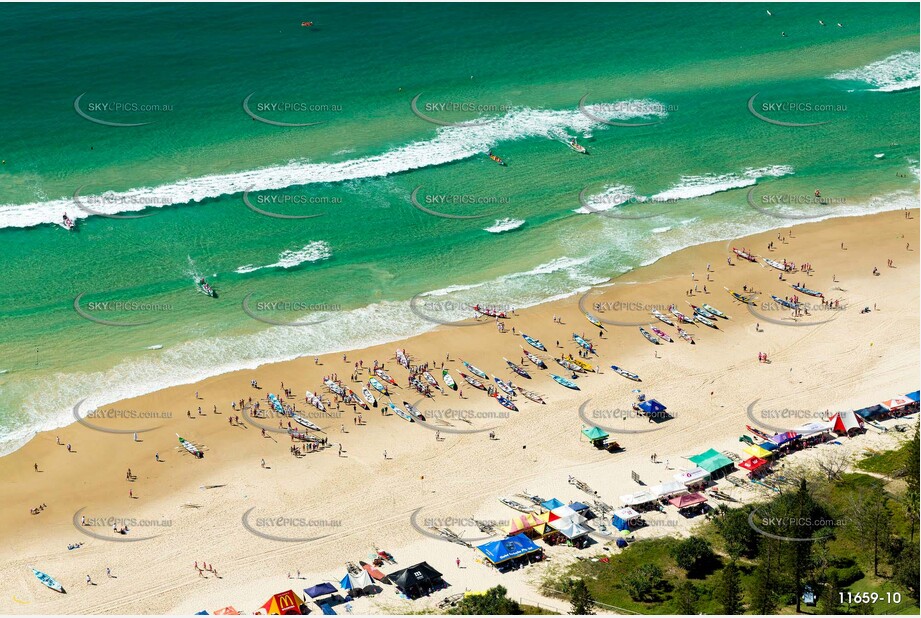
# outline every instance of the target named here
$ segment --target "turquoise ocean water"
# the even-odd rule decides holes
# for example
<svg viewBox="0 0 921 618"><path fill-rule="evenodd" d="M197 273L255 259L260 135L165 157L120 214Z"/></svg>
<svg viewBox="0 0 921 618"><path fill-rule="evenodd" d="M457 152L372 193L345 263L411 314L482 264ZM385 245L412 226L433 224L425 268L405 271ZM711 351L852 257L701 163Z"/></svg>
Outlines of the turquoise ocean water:
<svg viewBox="0 0 921 618"><path fill-rule="evenodd" d="M309 5L7 5L0 32L4 44L0 186L0 373L0 453L16 447L37 430L66 424L76 401L97 404L241 367L391 340L435 326L410 307L418 295L457 303L488 302L519 307L574 293L686 246L796 223L770 214L851 215L918 204L919 72L917 4L776 5ZM809 196L818 188L835 204L750 207L746 197L752 187L757 204L772 195ZM748 108L752 95L756 112L779 122L821 125L791 128L758 119ZM199 294L193 280L204 275L219 298ZM470 219L436 217L413 206L410 197L417 188L417 201L429 210ZM575 154L564 142L576 136L591 154ZM433 313L434 319L468 318L470 311ZM78 223L72 233L57 225L65 212ZM323 325L294 327L268 324L306 319ZM290 216L322 215L298 220L265 216L254 209ZM75 311L75 298L84 315L132 326L107 326ZM508 163L501 167L484 156L490 148Z"/></svg>

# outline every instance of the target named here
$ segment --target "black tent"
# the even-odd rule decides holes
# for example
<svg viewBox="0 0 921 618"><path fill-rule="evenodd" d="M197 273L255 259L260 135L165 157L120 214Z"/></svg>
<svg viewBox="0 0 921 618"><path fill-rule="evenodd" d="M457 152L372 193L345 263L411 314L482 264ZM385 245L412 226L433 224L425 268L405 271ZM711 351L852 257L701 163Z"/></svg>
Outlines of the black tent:
<svg viewBox="0 0 921 618"><path fill-rule="evenodd" d="M404 591L415 586L422 588L433 587L440 582L442 578L442 574L425 562L422 562L404 569L389 574L390 580L399 588Z"/></svg>

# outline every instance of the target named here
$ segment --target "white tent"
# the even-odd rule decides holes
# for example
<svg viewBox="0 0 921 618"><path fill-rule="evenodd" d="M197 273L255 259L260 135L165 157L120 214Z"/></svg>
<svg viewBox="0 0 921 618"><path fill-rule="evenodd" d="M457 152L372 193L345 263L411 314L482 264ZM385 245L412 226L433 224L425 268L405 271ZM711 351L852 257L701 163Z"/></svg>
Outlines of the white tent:
<svg viewBox="0 0 921 618"><path fill-rule="evenodd" d="M559 519L549 523L550 527L555 529L561 533L569 539L575 539L586 535L589 531L588 529L576 523L570 519Z"/></svg>
<svg viewBox="0 0 921 618"><path fill-rule="evenodd" d="M340 587L347 590L359 589L363 589L370 586L374 586L374 582L368 572L363 570L359 573L349 573L344 577L340 583Z"/></svg>
<svg viewBox="0 0 921 618"><path fill-rule="evenodd" d="M808 423L797 428L792 429L792 431L798 434L803 438L809 438L822 433L826 433L832 431L833 425L831 422L823 421L825 422L814 422Z"/></svg>
<svg viewBox="0 0 921 618"><path fill-rule="evenodd" d="M710 473L706 470L700 467L696 467L689 470L681 472L673 476L678 483L689 484L707 480L710 478Z"/></svg>
<svg viewBox="0 0 921 618"><path fill-rule="evenodd" d="M578 513L568 505L563 505L552 510L551 513L562 519L566 519L571 518Z"/></svg>
<svg viewBox="0 0 921 618"><path fill-rule="evenodd" d="M687 492L688 490L684 483L676 481L670 481L651 487L648 491L657 498L676 495Z"/></svg>
<svg viewBox="0 0 921 618"><path fill-rule="evenodd" d="M620 501L623 506L632 506L649 503L655 501L656 497L649 492L644 490L645 491L640 491L633 494L629 494L620 496Z"/></svg>

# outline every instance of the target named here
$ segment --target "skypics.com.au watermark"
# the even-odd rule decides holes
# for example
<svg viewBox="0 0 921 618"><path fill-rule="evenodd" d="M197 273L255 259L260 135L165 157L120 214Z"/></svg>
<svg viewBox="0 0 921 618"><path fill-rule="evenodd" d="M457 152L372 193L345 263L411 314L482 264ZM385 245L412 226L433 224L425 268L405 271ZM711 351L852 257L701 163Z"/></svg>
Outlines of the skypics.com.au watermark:
<svg viewBox="0 0 921 618"><path fill-rule="evenodd" d="M95 431L113 434L139 434L157 429L160 425L146 426L152 421L173 419L173 411L123 409L107 407L89 409L86 414L81 414L80 409L85 399L77 403L72 409L72 413L75 420L82 425ZM138 425L146 425L132 428L118 429L97 424L102 421L138 421Z"/></svg>
<svg viewBox="0 0 921 618"><path fill-rule="evenodd" d="M497 207L510 205L511 199L507 196L483 196L461 193L449 193L420 195L422 184L414 188L410 196L410 202L417 210L433 216L449 219L475 219L496 216L499 211L495 208L489 208L486 213L470 214L453 214L440 211L445 207L453 207L462 206L465 210L471 207L478 208L485 206Z"/></svg>
<svg viewBox="0 0 921 618"><path fill-rule="evenodd" d="M513 107L507 104L485 103L467 100L449 100L420 102L423 93L419 93L410 101L410 109L415 116L429 123L440 126L468 127L483 126L496 121L499 116L510 111ZM492 118L483 118L483 116L497 116ZM462 120L457 117L462 116L467 119ZM472 115L477 119L468 119Z"/></svg>
<svg viewBox="0 0 921 618"><path fill-rule="evenodd" d="M87 302L85 308L81 302L86 293L82 292L74 299L73 306L75 312L82 318L100 325L116 327L135 327L153 323L156 319L149 319L140 321L114 320L98 317L100 313L108 313L112 315L141 314L148 315L173 311L173 305L169 303L129 300L91 301Z"/></svg>
<svg viewBox="0 0 921 618"><path fill-rule="evenodd" d="M763 122L778 126L792 128L815 127L831 123L831 116L848 113L848 109L846 104L832 104L813 101L770 98L763 96L759 93L755 93L748 100L747 106L750 113ZM816 119L808 122L801 121L812 118ZM761 99L757 100L760 95Z"/></svg>
<svg viewBox="0 0 921 618"><path fill-rule="evenodd" d="M583 423L591 427L596 427L610 434L638 434L649 433L660 430L665 426L659 423L675 418L674 414L663 408L651 408L649 412L645 412L641 408L625 407L599 407L590 405L592 400L588 399L579 406L578 414ZM628 421L643 420L645 426L641 429L627 429ZM631 426L636 423L630 422Z"/></svg>
<svg viewBox="0 0 921 618"><path fill-rule="evenodd" d="M257 516L252 513L258 507L252 507L242 514L241 522L245 530L254 535L267 540L282 542L304 543L322 539L343 530L343 521L339 519L327 518L315 518L299 516L285 515Z"/></svg>
<svg viewBox="0 0 921 618"><path fill-rule="evenodd" d="M250 300L254 293L250 292L242 301L242 308L248 317L263 323L279 326L301 327L318 325L332 318L335 313L341 311L341 305L335 304L288 300L276 301L256 301Z"/></svg>
<svg viewBox="0 0 921 618"><path fill-rule="evenodd" d="M254 91L248 95L242 102L243 111L253 120L272 126L293 128L314 126L322 124L330 119L332 114L338 114L343 112L343 108L340 104L306 101L297 99L259 98Z"/></svg>
<svg viewBox="0 0 921 618"><path fill-rule="evenodd" d="M125 122L128 118L140 116L148 119L160 114L174 111L174 104L163 102L152 102L136 100L128 98L101 99L84 92L74 99L73 106L75 111L79 116L92 123L104 126L119 128L139 127L151 124L154 120L148 120L141 122Z"/></svg>

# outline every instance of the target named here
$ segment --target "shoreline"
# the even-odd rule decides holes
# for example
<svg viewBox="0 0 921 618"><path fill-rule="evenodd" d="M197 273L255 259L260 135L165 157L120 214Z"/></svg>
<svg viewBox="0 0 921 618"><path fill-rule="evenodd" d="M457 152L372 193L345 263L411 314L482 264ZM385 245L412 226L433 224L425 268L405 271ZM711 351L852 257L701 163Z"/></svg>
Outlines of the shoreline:
<svg viewBox="0 0 921 618"><path fill-rule="evenodd" d="M566 482L567 471L577 472L611 504L630 487L628 465L650 482L656 475L671 476L649 462L650 451L671 459L674 474L685 456L713 447L732 448L744 418L745 390L755 392L772 383L764 401L781 392L790 405L862 406L885 397L888 389L915 390L917 332L900 336L895 327L902 318L917 319L917 208L910 223L894 211L796 224L793 236L771 253L763 249L781 227L737 240L707 242L680 250L593 288L580 297L607 306L680 304L691 271L704 276L706 263L714 265L709 293L684 298L713 304L731 316L718 331L697 327L694 347L679 340L652 348L634 328L611 326L599 339L572 297L521 309L506 325L540 338L551 351L577 352L568 333L586 333L600 349L602 372L581 377L579 393L557 386L536 368L533 380L512 379L548 397L546 407L518 397L519 411L499 418L504 409L467 387L461 401L454 392L419 405L433 419L451 422L448 411L481 414L466 424L441 425L444 441L415 424L370 409L362 426L348 409L318 420L331 442L345 445L345 458L333 449L296 459L278 448L288 444L287 436L260 439L258 429L228 424L230 399L263 398L282 382L293 387L301 411L305 387L316 392L322 375L337 373L347 384L354 360L382 360L402 387L407 374L392 359L394 347L405 347L415 362L440 362L448 349L451 374L457 379L460 358L507 380L503 356L518 363L522 339L489 326L443 326L409 338L354 351L324 354L320 366L307 356L232 372L109 404L127 409L173 411L173 417L135 443L130 435L106 434L77 424L41 433L13 453L0 457L0 472L12 480L4 535L10 544L2 571L22 588L28 584L21 567L40 553L47 566L34 565L70 584L68 611L159 611L189 609L189 595L221 596L249 612L254 595L267 597L295 564L311 564L303 571L322 574L344 559L361 559L371 542L429 560L443 572L455 555L442 541L421 538L406 522L416 508L448 517L512 517L495 497L529 489L546 497L579 499ZM755 319L720 288L750 285L766 293L790 293L789 283L775 284L777 271L751 264L725 264L730 244L742 244L758 254L815 264L815 274L786 276L845 299L847 309L828 320L793 329ZM593 398L626 406L634 386L669 405L675 417L652 433L636 419L625 419L623 435L613 434L627 449L617 456L595 451L579 438L578 406ZM163 537L175 537L164 557L156 553L162 541L120 544L94 539L78 551L60 556L61 544L81 537L70 522L81 505L98 514L133 514L177 523ZM265 515L294 514L325 523L327 537L307 544L266 541L243 530L239 514L252 506ZM80 570L99 572L101 560L109 560L131 577L89 592L78 586ZM449 571L450 593L461 591L466 581L507 582L479 565L470 565L469 573ZM205 592L191 572L192 559L216 564L226 579L209 581ZM204 461L178 454L174 433L207 446ZM17 608L0 599L0 607L12 612L65 607L30 587L37 604ZM256 583L238 567L261 564L279 572ZM804 340L809 344L807 360L827 367L827 377L801 371ZM648 312L625 310L622 316L591 311L601 318L649 322ZM642 384L630 383L606 368L611 362L641 374ZM26 507L45 501L50 509L37 516L26 515ZM100 424L125 431L134 420L123 419ZM846 261L833 257L839 239L846 239ZM136 576L154 578L150 585L127 589ZM772 363L761 366L754 361L755 351L768 353ZM74 454L55 444L55 434L74 444ZM859 308L882 305L861 323ZM499 439L488 441L484 432L493 420ZM138 480L125 483L125 467L130 467ZM393 399L398 406L406 398L403 387ZM31 468L34 460L42 471L37 481ZM896 268L885 268L887 257L895 257ZM871 266L878 266L884 276L872 277ZM259 469L260 456L269 462L269 470ZM164 463L154 462L153 450L163 455ZM470 564L470 550L457 549ZM245 387L254 378L263 389Z"/></svg>
<svg viewBox="0 0 921 618"><path fill-rule="evenodd" d="M202 374L184 381L155 384L140 383L128 386L124 394L107 398L101 393L94 393L83 399L95 399L97 395L103 399L95 407L100 408L116 404L120 401L142 397L167 389L191 385L232 373L243 371L258 371L261 367L296 361L317 355L338 354L392 344L426 334L449 325L432 323L423 330L405 335L388 335L384 341L354 345L332 343L326 352L305 353L268 360L264 359L251 359L242 364L221 368L215 371L207 370ZM71 409L60 410L60 420L66 420L66 424L57 424L50 417L43 428L37 429L23 427L16 430L11 435L20 432L28 433L30 437L22 437L7 441L0 453L0 458L14 453L40 434L55 431L59 431L75 423ZM647 261L619 275L615 275L603 281L587 286L588 290L613 285L615 281L630 274L650 267L675 254L709 244L725 242L732 238L717 238L684 246ZM876 216L903 210L904 205L896 205L866 213L831 214L813 219L805 223L793 222L794 226L815 224L841 219L845 220ZM527 309L560 302L585 293L582 289L553 295L534 304L524 304L518 308ZM146 360L146 356L141 354L103 371L103 376L119 367ZM879 202L900 199L906 195L904 190L873 199ZM784 229L789 226L768 227L770 228L746 236L758 236ZM357 312L373 312L378 305L369 305L350 311ZM413 298L408 301L384 301L404 306L410 312ZM441 290L434 290L417 296L424 297L436 294ZM486 286L491 282L479 282L471 286L478 287ZM171 350L194 342L186 341ZM369 334L365 334L365 339L374 340ZM155 350L158 354L168 350ZM918 201L914 195L911 203ZM8 447L11 443L18 446Z"/></svg>

